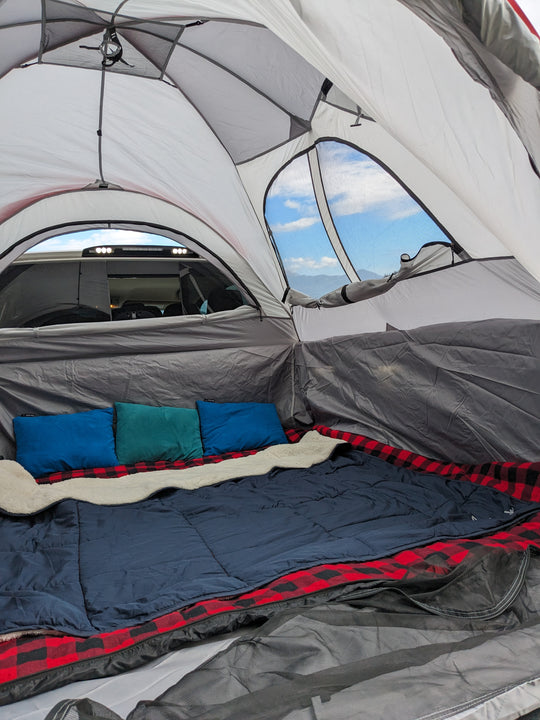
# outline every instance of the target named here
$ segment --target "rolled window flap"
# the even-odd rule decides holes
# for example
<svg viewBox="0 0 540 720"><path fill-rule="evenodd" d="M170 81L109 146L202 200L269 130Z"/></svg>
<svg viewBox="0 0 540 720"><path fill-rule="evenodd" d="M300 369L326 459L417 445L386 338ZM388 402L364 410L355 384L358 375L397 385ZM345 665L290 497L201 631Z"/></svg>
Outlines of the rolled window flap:
<svg viewBox="0 0 540 720"><path fill-rule="evenodd" d="M319 301L301 292L291 288L289 288L284 298L284 301L292 306L301 306L306 307L315 308L319 306Z"/></svg>

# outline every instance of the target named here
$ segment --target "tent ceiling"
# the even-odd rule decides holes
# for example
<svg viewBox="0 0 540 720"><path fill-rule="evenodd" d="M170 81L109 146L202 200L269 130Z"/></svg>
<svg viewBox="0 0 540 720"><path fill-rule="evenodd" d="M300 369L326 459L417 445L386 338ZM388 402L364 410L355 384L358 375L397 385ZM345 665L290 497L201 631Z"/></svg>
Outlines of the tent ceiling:
<svg viewBox="0 0 540 720"><path fill-rule="evenodd" d="M206 223L245 259L277 298L283 297L284 280L264 225L261 201L274 173L296 153L312 146L321 137L371 138L363 120L368 115L377 129L378 158L395 172L474 258L512 254L539 279L540 261L532 241L540 222L540 186L529 160L540 148L540 96L534 86L514 71L505 51L502 61L483 42L483 35L466 28L457 0L335 0L331 5L325 0L24 0L1 0L0 5L0 90L4 112L0 120L2 171L0 175L0 254L35 231L31 205L39 204L44 229L61 223L65 211L47 198L98 185L114 187L174 204ZM108 29L107 50L113 51L113 29L121 47L103 72L101 46ZM4 225L17 213L21 235L14 237ZM325 78L334 83L331 114L321 91L328 88ZM507 0L483 0L482 7L498 11ZM521 20L513 30L510 46L520 45ZM358 123L349 112L361 106ZM503 35L506 25L495 25Z"/></svg>
<svg viewBox="0 0 540 720"><path fill-rule="evenodd" d="M63 65L101 70L103 57L100 47L104 41L106 29L113 25L123 56L108 65L107 72L143 76L173 84L185 95L204 118L236 163L243 162L293 138L306 131L319 98L324 76L269 30L253 23L193 18L166 22L159 20L140 21L136 18L110 12L125 3L106 3L107 13L54 0L30 1L20 8L17 0L6 0L0 8L0 42L2 46L1 74L25 62ZM94 100L100 102L99 91ZM105 136L107 129L105 124L102 130Z"/></svg>

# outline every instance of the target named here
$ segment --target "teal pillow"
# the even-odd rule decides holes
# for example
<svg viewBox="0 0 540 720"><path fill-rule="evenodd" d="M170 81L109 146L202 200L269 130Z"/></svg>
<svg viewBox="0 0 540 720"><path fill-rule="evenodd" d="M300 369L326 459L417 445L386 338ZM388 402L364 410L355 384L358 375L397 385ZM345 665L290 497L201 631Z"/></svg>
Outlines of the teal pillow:
<svg viewBox="0 0 540 720"><path fill-rule="evenodd" d="M36 478L57 471L85 468L116 466L118 461L115 453L113 427L113 408L104 408L77 413L43 416L14 417L13 424L16 441L16 460Z"/></svg>
<svg viewBox="0 0 540 720"><path fill-rule="evenodd" d="M121 464L132 464L142 461L166 461L187 460L202 457L203 453L198 414L195 409L168 407L158 407L129 403L117 402L115 405L117 417L116 432L116 453Z"/></svg>

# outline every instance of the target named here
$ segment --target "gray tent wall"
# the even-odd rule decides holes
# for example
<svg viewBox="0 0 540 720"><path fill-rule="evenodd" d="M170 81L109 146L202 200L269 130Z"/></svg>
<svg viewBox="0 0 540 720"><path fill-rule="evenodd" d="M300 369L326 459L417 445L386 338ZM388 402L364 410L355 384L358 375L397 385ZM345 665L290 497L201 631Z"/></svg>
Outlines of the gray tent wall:
<svg viewBox="0 0 540 720"><path fill-rule="evenodd" d="M486 0L478 17L466 3L419 0L335 1L330 19L326 0L213 0L162 0L121 3L126 65L118 64L105 74L104 101L100 106L100 56L79 46L96 44L117 9L116 3L20 3L9 0L0 6L4 64L0 90L10 112L0 118L0 136L6 140L0 177L0 264L2 268L44 237L82 227L110 226L169 227L188 233L239 275L260 306L206 319L159 320L159 325L137 321L122 328L47 328L2 332L0 453L13 457L12 417L17 414L77 411L123 401L192 405L195 399L276 401L283 422L296 424L313 420L357 430L436 457L476 461L538 456L540 370L538 364L540 259L536 240L540 223L540 184L534 168L540 145L539 101L534 69L540 56L536 40L521 43L525 27L512 14L493 28L493 17L506 3ZM279 302L286 285L264 227L264 196L270 180L283 164L324 137L340 137L376 154L424 201L475 262L398 284L387 294L343 308L288 308ZM524 51L509 57L496 39L505 36ZM325 103L321 91L325 77L346 94L335 91ZM159 28L134 27L129 12L138 20L158 20ZM190 72L196 72L214 92L202 95ZM256 50L252 64L243 63L241 50ZM202 24L182 30L181 19L202 20ZM95 132L100 109L104 130L98 143ZM43 109L36 124L36 91ZM93 184L99 166L103 188ZM210 66L198 61L210 50ZM362 121L359 108L375 120Z"/></svg>
<svg viewBox="0 0 540 720"><path fill-rule="evenodd" d="M301 426L312 421L359 433L436 458L475 463L491 460L538 460L540 367L540 322L499 320L431 325L413 330L396 330L298 343L291 322L280 318L260 318L256 310L244 308L212 316L175 319L129 321L97 332L94 326L72 329L42 328L37 332L12 330L2 332L0 454L14 458L12 418L23 413L40 414L81 411L110 405L115 401L194 407L195 400L275 402L282 421L289 426Z"/></svg>
<svg viewBox="0 0 540 720"><path fill-rule="evenodd" d="M360 336L342 336L297 345L297 377L303 395L314 421L344 430L352 430L399 447L410 448L429 457L468 463L479 463L493 459L538 461L540 429L540 323L533 321L486 320L479 322L432 325L410 330L390 330L385 333L370 333Z"/></svg>
<svg viewBox="0 0 540 720"><path fill-rule="evenodd" d="M157 323L144 320L114 323L98 332L90 325L84 327L42 328L35 332L3 331L2 336L2 361L0 365L0 381L2 400L0 410L0 455L14 457L12 417L22 414L47 414L80 411L109 406L115 401L193 408L197 399L227 402L242 401L275 402L283 421L295 414L293 351L295 335L291 322L280 318L261 318L256 310L246 307L209 316L164 319Z"/></svg>

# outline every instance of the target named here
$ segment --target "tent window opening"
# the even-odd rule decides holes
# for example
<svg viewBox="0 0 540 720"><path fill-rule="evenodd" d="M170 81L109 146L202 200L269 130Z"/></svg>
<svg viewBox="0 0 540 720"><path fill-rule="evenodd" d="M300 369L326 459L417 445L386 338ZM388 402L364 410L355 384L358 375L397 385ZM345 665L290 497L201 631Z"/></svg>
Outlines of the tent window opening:
<svg viewBox="0 0 540 720"><path fill-rule="evenodd" d="M270 228L290 286L313 297L318 296L348 282L347 277L326 232L320 216L312 180L308 158L306 154L298 157L285 167L273 182L268 193L265 206L265 215Z"/></svg>
<svg viewBox="0 0 540 720"><path fill-rule="evenodd" d="M110 322L212 313L236 308L248 304L239 288L206 260L186 248L180 248L177 243L158 245L117 245L111 244L87 247L81 237L76 240L83 249L64 240L54 239L45 242L18 258L0 277L0 328L33 327L74 323ZM124 240L127 231L118 231ZM162 242L167 242L167 238L158 238Z"/></svg>
<svg viewBox="0 0 540 720"><path fill-rule="evenodd" d="M307 153L297 157L279 173L268 190L265 213L290 286L313 297L319 297L349 282L386 277L399 270L402 255L413 257L426 245L436 243L449 244L449 238L434 220L389 171L370 156L343 142L331 140L319 143Z"/></svg>

